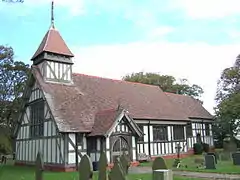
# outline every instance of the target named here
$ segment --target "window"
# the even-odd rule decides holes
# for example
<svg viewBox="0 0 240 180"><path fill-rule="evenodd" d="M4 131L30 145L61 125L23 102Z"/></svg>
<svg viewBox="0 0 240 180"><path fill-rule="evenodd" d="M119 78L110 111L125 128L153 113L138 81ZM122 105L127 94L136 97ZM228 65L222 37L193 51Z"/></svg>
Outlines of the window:
<svg viewBox="0 0 240 180"><path fill-rule="evenodd" d="M83 134L81 133L77 133L76 137L76 141L77 145L82 145L83 141Z"/></svg>
<svg viewBox="0 0 240 180"><path fill-rule="evenodd" d="M192 128L192 124L191 123L187 123L186 130L187 137L192 137L193 135L193 133L192 130L193 132Z"/></svg>
<svg viewBox="0 0 240 180"><path fill-rule="evenodd" d="M96 151L97 149L97 139L95 138L91 138L90 143L90 151Z"/></svg>
<svg viewBox="0 0 240 180"><path fill-rule="evenodd" d="M168 135L167 126L163 125L156 125L158 126L153 126L153 140L156 141L167 141L168 139Z"/></svg>
<svg viewBox="0 0 240 180"><path fill-rule="evenodd" d="M185 139L184 136L184 126L180 125L176 125L174 126L173 127L173 139L176 140L184 140Z"/></svg>
<svg viewBox="0 0 240 180"><path fill-rule="evenodd" d="M141 137L139 137L138 141L141 142L145 141L144 140L144 135ZM138 125L142 132L144 133L144 126L142 125Z"/></svg>
<svg viewBox="0 0 240 180"><path fill-rule="evenodd" d="M44 101L37 101L30 105L30 137L36 137L43 136L44 132Z"/></svg>
<svg viewBox="0 0 240 180"><path fill-rule="evenodd" d="M205 124L205 130L206 136L210 136L210 125L209 124Z"/></svg>

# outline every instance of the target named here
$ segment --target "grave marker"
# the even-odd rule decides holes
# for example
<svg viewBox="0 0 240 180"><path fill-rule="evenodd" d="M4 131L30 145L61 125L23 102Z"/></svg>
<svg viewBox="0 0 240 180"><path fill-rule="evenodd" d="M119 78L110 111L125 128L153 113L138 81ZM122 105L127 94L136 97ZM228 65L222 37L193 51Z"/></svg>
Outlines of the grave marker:
<svg viewBox="0 0 240 180"><path fill-rule="evenodd" d="M109 174L109 180L127 180L127 179L121 167L118 159L116 159L113 167L110 173Z"/></svg>
<svg viewBox="0 0 240 180"><path fill-rule="evenodd" d="M108 164L106 154L105 152L102 152L100 156L99 163L99 169L98 180L107 180L107 173L106 169Z"/></svg>
<svg viewBox="0 0 240 180"><path fill-rule="evenodd" d="M84 155L81 159L79 166L79 180L91 180L93 176L93 171L92 164L88 155Z"/></svg>
<svg viewBox="0 0 240 180"><path fill-rule="evenodd" d="M162 157L157 157L154 161L152 167L153 172L154 170L163 169L168 169L165 161Z"/></svg>
<svg viewBox="0 0 240 180"><path fill-rule="evenodd" d="M234 165L238 165L239 167L240 163L240 152L237 152L232 154L233 163Z"/></svg>
<svg viewBox="0 0 240 180"><path fill-rule="evenodd" d="M215 157L212 155L205 155L205 167L206 165L205 169L216 169L215 162Z"/></svg>
<svg viewBox="0 0 240 180"><path fill-rule="evenodd" d="M38 152L36 160L36 164L35 175L35 180L43 180L43 172L44 168L42 159L41 154L42 153Z"/></svg>
<svg viewBox="0 0 240 180"><path fill-rule="evenodd" d="M216 153L212 152L208 152L207 155L213 155L215 158L215 162L217 165L217 162L219 158Z"/></svg>
<svg viewBox="0 0 240 180"><path fill-rule="evenodd" d="M124 152L123 155L120 156L120 163L123 169L123 170L126 175L128 174L128 170L130 166L130 162L126 154Z"/></svg>

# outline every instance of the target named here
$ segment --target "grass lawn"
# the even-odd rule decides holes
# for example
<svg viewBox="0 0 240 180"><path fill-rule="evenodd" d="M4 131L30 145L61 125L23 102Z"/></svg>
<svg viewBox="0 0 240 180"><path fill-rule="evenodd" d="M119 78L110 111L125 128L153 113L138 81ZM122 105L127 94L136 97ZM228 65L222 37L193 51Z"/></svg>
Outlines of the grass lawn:
<svg viewBox="0 0 240 180"><path fill-rule="evenodd" d="M183 158L182 161L183 164L188 166L188 168L180 167L182 168L176 169L172 167L174 160L175 159L166 159L166 162L168 166L170 169L190 171L201 172L213 172L217 173L232 174L240 174L240 166L234 166L232 162L233 161L218 161L218 163L216 166L216 170L210 170L202 169L198 169L194 163L194 159L197 158L204 157L200 155L193 155L186 158ZM151 166L152 164L152 162L148 162L144 163L141 163L141 166Z"/></svg>
<svg viewBox="0 0 240 180"><path fill-rule="evenodd" d="M20 167L9 165L5 165L7 166L0 167L0 180L34 180L34 168L26 167ZM55 172L45 172L44 175L44 180L76 180L78 179L78 175L77 172L63 172L59 173ZM140 180L138 179L145 180L152 180L151 174L129 174L128 179L131 180ZM178 177L174 177L174 180L201 180L199 179L194 178ZM97 180L97 173L95 173L94 176L93 180Z"/></svg>

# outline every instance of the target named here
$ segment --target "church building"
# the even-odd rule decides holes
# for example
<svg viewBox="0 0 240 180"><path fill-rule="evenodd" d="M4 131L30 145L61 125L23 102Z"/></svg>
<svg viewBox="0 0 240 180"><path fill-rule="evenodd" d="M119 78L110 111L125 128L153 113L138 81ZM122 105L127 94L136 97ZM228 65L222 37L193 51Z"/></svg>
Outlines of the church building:
<svg viewBox="0 0 240 180"><path fill-rule="evenodd" d="M149 85L105 78L98 77L72 72L74 55L68 47L59 32L54 26L53 15L50 29L47 31L38 48L32 57L31 76L28 82L23 95L24 103L18 121L18 125L15 130L16 142L16 165L33 165L36 159L37 153L41 152L46 169L57 171L68 171L75 170L78 163L84 154L88 154L93 163L98 161L102 151L106 152L109 164L113 163L115 158L119 156L121 153L126 152L131 160L133 165L146 158L153 158L159 156L174 157L176 154L176 146L180 143L182 155L187 155L192 153L193 145L199 137L201 141L213 146L212 125L213 121L213 117L202 105L200 101L188 96L163 92L158 86Z"/></svg>

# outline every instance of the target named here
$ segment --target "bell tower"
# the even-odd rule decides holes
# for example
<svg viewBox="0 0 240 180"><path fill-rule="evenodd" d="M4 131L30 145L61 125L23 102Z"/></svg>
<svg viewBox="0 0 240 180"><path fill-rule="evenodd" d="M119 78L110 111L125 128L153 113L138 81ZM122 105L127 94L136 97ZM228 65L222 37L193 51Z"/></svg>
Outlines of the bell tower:
<svg viewBox="0 0 240 180"><path fill-rule="evenodd" d="M47 82L64 83L72 83L72 66L73 64L72 59L74 56L73 54L67 46L59 32L56 30L54 22L54 3L52 0L51 11L51 25L49 29L42 40L37 50L31 59L33 61L33 65L38 66L42 75L43 79Z"/></svg>

